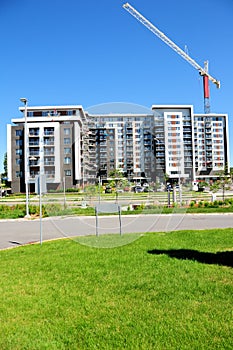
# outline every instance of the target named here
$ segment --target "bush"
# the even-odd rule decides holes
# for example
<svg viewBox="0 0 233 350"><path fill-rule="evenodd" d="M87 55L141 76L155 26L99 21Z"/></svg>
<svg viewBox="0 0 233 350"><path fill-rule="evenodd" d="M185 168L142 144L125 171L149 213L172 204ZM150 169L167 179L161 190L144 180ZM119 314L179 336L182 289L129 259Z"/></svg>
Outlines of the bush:
<svg viewBox="0 0 233 350"><path fill-rule="evenodd" d="M191 201L189 205L191 209L192 208L195 206L196 202L197 201Z"/></svg>
<svg viewBox="0 0 233 350"><path fill-rule="evenodd" d="M66 192L80 192L80 189L76 188L68 188L67 187Z"/></svg>

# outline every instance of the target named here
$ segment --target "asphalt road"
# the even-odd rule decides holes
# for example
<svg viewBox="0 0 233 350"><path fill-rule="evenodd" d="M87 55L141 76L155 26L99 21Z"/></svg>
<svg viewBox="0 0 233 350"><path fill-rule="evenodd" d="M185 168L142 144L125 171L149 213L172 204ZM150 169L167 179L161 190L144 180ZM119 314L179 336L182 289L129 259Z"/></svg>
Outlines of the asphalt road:
<svg viewBox="0 0 233 350"><path fill-rule="evenodd" d="M67 237L71 237L85 235L96 235L96 224L95 217L80 217L46 218L41 221L39 219L35 220L22 219L8 220L0 220L0 249L3 249L36 242L48 240ZM195 229L226 228L233 228L233 213L228 214L188 214L146 215L136 215L122 216L122 233L143 232L166 232L178 230ZM105 216L99 218L99 234L110 233L119 233L119 220L118 216Z"/></svg>

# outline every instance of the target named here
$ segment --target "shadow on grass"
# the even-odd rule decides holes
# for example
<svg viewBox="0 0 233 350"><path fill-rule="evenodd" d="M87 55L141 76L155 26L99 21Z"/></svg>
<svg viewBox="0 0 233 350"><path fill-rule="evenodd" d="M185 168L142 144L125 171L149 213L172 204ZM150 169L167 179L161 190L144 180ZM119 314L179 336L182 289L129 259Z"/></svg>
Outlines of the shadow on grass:
<svg viewBox="0 0 233 350"><path fill-rule="evenodd" d="M201 263L209 264L224 265L229 267L233 267L233 251L226 251L214 253L196 251L196 250L183 249L173 250L159 250L153 249L155 250L149 250L148 253L151 254L159 255L161 254L165 254L172 258L180 259L185 260L193 260L197 261Z"/></svg>

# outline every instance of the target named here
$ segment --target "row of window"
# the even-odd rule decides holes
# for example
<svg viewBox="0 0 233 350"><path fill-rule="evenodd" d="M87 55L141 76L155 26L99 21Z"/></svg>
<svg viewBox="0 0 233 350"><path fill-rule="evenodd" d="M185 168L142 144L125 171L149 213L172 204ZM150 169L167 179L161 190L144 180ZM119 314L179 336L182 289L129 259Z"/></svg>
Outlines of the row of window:
<svg viewBox="0 0 233 350"><path fill-rule="evenodd" d="M54 110L42 111L29 111L27 112L27 116L29 117L52 116L72 116L76 115L77 111L75 110L58 110L58 112L55 108Z"/></svg>
<svg viewBox="0 0 233 350"><path fill-rule="evenodd" d="M39 136L39 128L29 128L29 136ZM44 135L48 135L47 136L55 134L54 133L54 128L50 127L45 127L44 130ZM23 136L23 130L21 129L16 129L15 132L15 136L19 137ZM64 135L70 135L71 131L71 129L69 128L64 128Z"/></svg>
<svg viewBox="0 0 233 350"><path fill-rule="evenodd" d="M54 178L55 176L55 171L45 171L45 176L46 174L48 178ZM23 172L21 171L16 171L15 176L16 174L16 178L22 178L23 176ZM67 176L71 176L72 173L70 169L66 169L68 170L64 170L64 175ZM39 172L31 171L33 172L31 172L29 177L34 178L35 178L35 176L39 175Z"/></svg>

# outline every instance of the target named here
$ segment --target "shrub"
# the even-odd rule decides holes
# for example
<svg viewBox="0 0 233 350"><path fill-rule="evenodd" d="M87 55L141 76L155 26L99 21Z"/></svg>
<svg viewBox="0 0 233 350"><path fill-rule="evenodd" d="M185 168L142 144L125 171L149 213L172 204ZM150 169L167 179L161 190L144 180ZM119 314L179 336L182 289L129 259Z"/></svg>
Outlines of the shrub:
<svg viewBox="0 0 233 350"><path fill-rule="evenodd" d="M66 192L78 192L81 191L77 188L68 188L67 187Z"/></svg>

